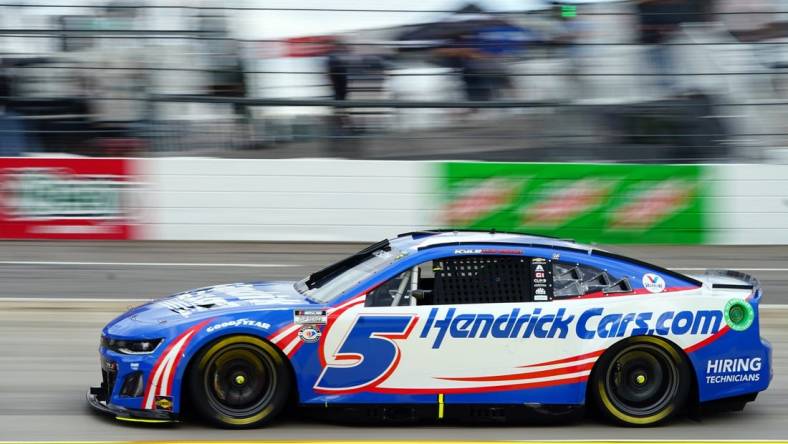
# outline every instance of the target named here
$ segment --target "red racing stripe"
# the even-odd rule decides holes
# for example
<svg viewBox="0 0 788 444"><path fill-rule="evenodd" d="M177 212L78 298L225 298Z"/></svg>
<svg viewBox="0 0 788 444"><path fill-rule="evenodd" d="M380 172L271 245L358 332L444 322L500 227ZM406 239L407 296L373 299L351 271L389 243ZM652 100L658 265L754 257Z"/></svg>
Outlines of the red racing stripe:
<svg viewBox="0 0 788 444"><path fill-rule="evenodd" d="M589 353L578 355L566 358L534 364L527 365L521 366L519 368L542 367L540 366L554 365L568 363L587 359L600 356L606 350L597 350Z"/></svg>
<svg viewBox="0 0 788 444"><path fill-rule="evenodd" d="M166 348L159 357L149 373L147 384L144 394L142 407L144 408L152 398L155 388L162 384L159 382L154 388L154 376L162 365L166 365L167 356L169 355L173 348L180 340L189 335L193 335L182 346L182 350L186 348L196 332L213 320L213 317L193 326L186 330L170 342ZM170 375L161 374L160 378L169 377L175 373L176 366L183 354L180 352L179 356L175 357L175 361L172 366ZM172 379L168 378L168 391L171 391L172 383Z"/></svg>
<svg viewBox="0 0 788 444"><path fill-rule="evenodd" d="M594 362L584 364L564 367L548 370L512 374L489 376L467 377L437 377L436 379L455 381L479 382L492 381L512 381L528 379L532 379L562 375L566 375L592 369L594 365Z"/></svg>
<svg viewBox="0 0 788 444"><path fill-rule="evenodd" d="M726 326L711 336L691 346L684 349L685 353L691 353L696 351L712 343L720 338L730 330L730 327L726 325Z"/></svg>
<svg viewBox="0 0 788 444"><path fill-rule="evenodd" d="M652 293L644 288L636 289L627 293L605 293L601 291L594 292L571 298L566 298L566 300L588 299L592 299L606 297L619 297L640 295L649 294L653 294L655 295L699 289L701 287L692 286L687 287L675 287L667 288L663 291L658 293Z"/></svg>

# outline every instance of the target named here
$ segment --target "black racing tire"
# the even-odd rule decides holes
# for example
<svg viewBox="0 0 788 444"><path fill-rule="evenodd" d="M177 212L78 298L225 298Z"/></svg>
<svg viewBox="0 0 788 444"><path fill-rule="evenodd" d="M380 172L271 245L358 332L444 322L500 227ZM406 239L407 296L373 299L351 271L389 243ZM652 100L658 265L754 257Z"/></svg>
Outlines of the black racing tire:
<svg viewBox="0 0 788 444"><path fill-rule="evenodd" d="M691 370L685 356L671 344L660 338L648 336L627 339L603 354L595 366L590 380L589 394L594 407L608 419L619 425L634 427L649 427L663 424L683 409L688 399L691 387Z"/></svg>
<svg viewBox="0 0 788 444"><path fill-rule="evenodd" d="M188 379L189 398L195 410L201 417L222 428L238 429L260 427L274 419L287 405L292 384L291 373L283 355L269 343L257 337L244 335L237 335L222 338L208 345L199 352L190 368Z"/></svg>

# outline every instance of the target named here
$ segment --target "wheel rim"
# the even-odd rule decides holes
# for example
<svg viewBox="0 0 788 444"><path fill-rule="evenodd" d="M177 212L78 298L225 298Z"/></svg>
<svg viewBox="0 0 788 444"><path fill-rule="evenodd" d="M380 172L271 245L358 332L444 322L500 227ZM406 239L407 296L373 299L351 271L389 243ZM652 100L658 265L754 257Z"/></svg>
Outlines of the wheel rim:
<svg viewBox="0 0 788 444"><path fill-rule="evenodd" d="M626 348L615 355L607 369L605 389L611 401L617 409L631 416L648 416L659 412L671 404L677 394L679 385L679 371L672 358L666 351L659 347L644 344L640 344Z"/></svg>
<svg viewBox="0 0 788 444"><path fill-rule="evenodd" d="M268 405L273 397L277 381L274 363L268 354L253 345L247 344L234 344L216 353L206 364L203 383L211 407L222 414L237 418L244 418L255 414Z"/></svg>

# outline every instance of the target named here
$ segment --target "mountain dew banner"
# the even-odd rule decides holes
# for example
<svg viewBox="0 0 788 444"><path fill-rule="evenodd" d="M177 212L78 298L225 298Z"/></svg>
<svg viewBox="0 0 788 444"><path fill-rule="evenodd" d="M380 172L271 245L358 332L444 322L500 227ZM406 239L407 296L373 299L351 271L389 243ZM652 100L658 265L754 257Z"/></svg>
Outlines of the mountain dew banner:
<svg viewBox="0 0 788 444"><path fill-rule="evenodd" d="M696 244L706 241L707 228L704 222L705 187L701 180L704 167L692 165L569 164L447 162L441 165L442 196L444 200L440 215L442 225L463 228L508 230L565 237L585 242L654 244L659 243Z"/></svg>

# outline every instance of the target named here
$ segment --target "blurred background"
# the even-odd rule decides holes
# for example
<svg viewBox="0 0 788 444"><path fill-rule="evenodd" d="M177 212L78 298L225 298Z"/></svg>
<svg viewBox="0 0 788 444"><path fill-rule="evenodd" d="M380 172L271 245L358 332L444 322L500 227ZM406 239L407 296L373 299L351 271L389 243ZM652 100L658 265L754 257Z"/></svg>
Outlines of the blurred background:
<svg viewBox="0 0 788 444"><path fill-rule="evenodd" d="M788 367L786 313L788 289L788 0L365 0L0 0L0 375L0 436L13 440L250 439L249 431L210 430L194 423L166 429L120 427L81 410L85 389L101 379L95 350L102 325L132 304L193 288L231 282L299 279L362 248L359 244L425 228L445 227L520 231L576 239L689 274L712 268L740 270L760 278L766 295L760 326L775 345L773 386L741 416L718 416L657 429L626 431L585 422L576 427L546 428L422 427L367 430L290 422L266 430L267 439L524 439L643 439L781 439L788 435Z"/></svg>
<svg viewBox="0 0 788 444"><path fill-rule="evenodd" d="M335 157L362 159L446 159L524 161L702 162L786 162L788 125L788 0L639 0L635 1L513 0L380 0L373 3L346 0L310 1L112 0L3 0L0 4L0 98L0 155L64 153L98 156L196 156L262 158Z"/></svg>

